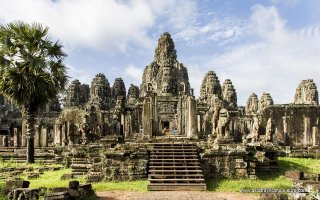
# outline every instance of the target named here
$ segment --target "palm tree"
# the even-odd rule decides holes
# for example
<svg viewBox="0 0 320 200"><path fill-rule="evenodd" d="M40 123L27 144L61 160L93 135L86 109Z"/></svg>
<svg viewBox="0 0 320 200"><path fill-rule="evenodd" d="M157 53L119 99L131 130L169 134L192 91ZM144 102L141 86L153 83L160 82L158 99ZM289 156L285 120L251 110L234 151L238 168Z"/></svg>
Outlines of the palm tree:
<svg viewBox="0 0 320 200"><path fill-rule="evenodd" d="M27 163L34 163L34 137L35 131L34 127L36 114L39 109L43 107L61 91L63 91L67 82L66 69L65 65L61 62L66 55L62 50L62 45L58 42L52 42L48 37L48 27L44 27L38 23L28 24L22 21L18 21L4 25L0 25L0 94L2 94L21 109L27 126L27 131L26 135L27 141Z"/></svg>

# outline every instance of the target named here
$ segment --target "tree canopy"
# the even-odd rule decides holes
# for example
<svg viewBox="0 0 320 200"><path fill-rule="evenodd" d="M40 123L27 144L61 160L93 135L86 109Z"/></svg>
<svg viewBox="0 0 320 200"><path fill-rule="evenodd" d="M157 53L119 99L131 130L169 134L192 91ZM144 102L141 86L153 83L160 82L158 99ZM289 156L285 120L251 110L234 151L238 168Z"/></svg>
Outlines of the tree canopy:
<svg viewBox="0 0 320 200"><path fill-rule="evenodd" d="M0 25L0 92L10 100L20 107L33 110L45 105L61 91L64 90L65 84L67 83L66 68L63 63L63 59L66 55L62 50L62 46L58 41L52 42L48 36L48 27L44 27L39 23L28 24L22 21L18 21L4 25Z"/></svg>

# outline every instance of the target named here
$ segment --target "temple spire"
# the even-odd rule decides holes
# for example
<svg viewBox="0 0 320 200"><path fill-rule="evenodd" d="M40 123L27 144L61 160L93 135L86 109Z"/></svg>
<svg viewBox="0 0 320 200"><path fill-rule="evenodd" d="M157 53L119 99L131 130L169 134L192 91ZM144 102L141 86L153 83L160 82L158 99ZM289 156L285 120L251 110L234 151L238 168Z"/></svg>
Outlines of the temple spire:
<svg viewBox="0 0 320 200"><path fill-rule="evenodd" d="M174 43L169 33L166 32L162 34L158 41L158 45L155 50L154 61L160 66L169 66L173 64L176 60L177 57Z"/></svg>

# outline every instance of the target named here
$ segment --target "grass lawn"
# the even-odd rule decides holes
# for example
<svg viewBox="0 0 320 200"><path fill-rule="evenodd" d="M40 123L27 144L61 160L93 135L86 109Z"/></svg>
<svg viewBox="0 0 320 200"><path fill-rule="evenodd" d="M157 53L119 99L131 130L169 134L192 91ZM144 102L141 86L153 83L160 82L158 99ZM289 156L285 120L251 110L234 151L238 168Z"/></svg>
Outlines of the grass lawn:
<svg viewBox="0 0 320 200"><path fill-rule="evenodd" d="M279 157L279 171L266 174L258 174L259 179L255 180L247 179L237 179L239 180L231 179L227 179L211 180L207 181L207 187L209 191L231 192L238 192L242 189L267 188L273 188L280 189L291 188L292 184L290 180L284 177L285 171L290 170L297 170L306 172L311 173L320 173L320 160L315 159L299 158Z"/></svg>
<svg viewBox="0 0 320 200"><path fill-rule="evenodd" d="M274 173L262 174L258 175L259 179L255 180L247 179L227 179L211 180L207 181L207 185L208 191L233 192L238 192L242 189L265 188L291 188L291 181L283 176L286 170L300 170L305 172L314 173L320 173L320 160L313 159L297 158L279 158L279 171ZM61 187L68 187L69 180L59 180L63 173L70 173L72 169L64 169L57 171L47 171L38 178L29 180L31 184L30 185L31 188L48 187L46 188ZM139 181L111 182L105 182L93 183L93 188L97 191L128 190L146 192L147 188L148 180L141 180ZM78 179L81 183L85 183L85 179L83 177L82 179ZM26 175L22 176L27 181ZM0 163L0 166L3 166L3 163Z"/></svg>

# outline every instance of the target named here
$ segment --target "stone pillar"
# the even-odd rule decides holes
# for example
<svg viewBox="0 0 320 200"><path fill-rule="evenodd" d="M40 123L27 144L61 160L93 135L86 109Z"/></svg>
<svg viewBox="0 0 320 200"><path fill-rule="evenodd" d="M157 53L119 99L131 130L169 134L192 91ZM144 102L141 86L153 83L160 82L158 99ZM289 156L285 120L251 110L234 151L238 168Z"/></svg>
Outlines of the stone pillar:
<svg viewBox="0 0 320 200"><path fill-rule="evenodd" d="M128 139L132 137L132 134L134 129L133 124L134 126L133 122L133 118L132 114L134 113L132 113L129 111L128 111L125 116L124 125L125 123L124 127L125 139Z"/></svg>
<svg viewBox="0 0 320 200"><path fill-rule="evenodd" d="M148 96L144 99L143 108L143 131L144 135L147 135L152 136L153 130L153 104L152 97Z"/></svg>
<svg viewBox="0 0 320 200"><path fill-rule="evenodd" d="M71 126L73 126L73 122L72 124L69 120L67 123L66 132L66 137L68 144L72 145L73 143L73 136L74 138L73 134L74 134L71 129Z"/></svg>
<svg viewBox="0 0 320 200"><path fill-rule="evenodd" d="M303 140L303 145L305 146L309 145L310 129L311 129L310 124L310 118L308 117L304 117L304 125Z"/></svg>
<svg viewBox="0 0 320 200"><path fill-rule="evenodd" d="M287 116L285 116L281 119L283 119L283 135L282 139L286 142L284 143L287 143L287 138L289 135L289 127L288 123L289 117Z"/></svg>
<svg viewBox="0 0 320 200"><path fill-rule="evenodd" d="M190 96L189 96L187 100L188 106L188 126L187 137L196 139L197 137L197 120L196 107L196 103L195 99Z"/></svg>
<svg viewBox="0 0 320 200"><path fill-rule="evenodd" d="M9 144L8 137L6 134L4 137L3 135L2 141L3 139L2 143L4 147L8 147Z"/></svg>
<svg viewBox="0 0 320 200"><path fill-rule="evenodd" d="M202 126L202 117L199 113L199 115L197 115L197 132L200 133L201 133L202 129L201 124Z"/></svg>
<svg viewBox="0 0 320 200"><path fill-rule="evenodd" d="M61 124L55 124L54 127L54 144L61 146L62 146L62 137Z"/></svg>
<svg viewBox="0 0 320 200"><path fill-rule="evenodd" d="M318 127L312 127L312 146L319 146L319 132Z"/></svg>
<svg viewBox="0 0 320 200"><path fill-rule="evenodd" d="M46 127L42 127L41 132L41 146L43 147L47 147L48 145L48 128Z"/></svg>
<svg viewBox="0 0 320 200"><path fill-rule="evenodd" d="M67 137L66 136L67 132L66 127L66 123L63 123L62 126L61 130L61 134L62 138L61 136L62 144L62 146L66 146L68 143Z"/></svg>
<svg viewBox="0 0 320 200"><path fill-rule="evenodd" d="M34 141L34 145L35 147L39 147L41 146L40 141L41 135L40 137L41 133L41 129L40 127L42 126L38 125L35 125L35 129L33 130L35 130Z"/></svg>
<svg viewBox="0 0 320 200"><path fill-rule="evenodd" d="M13 143L14 141L14 147L19 147L20 146L19 143L20 137L19 136L19 132L17 127L15 127L13 128L13 132L14 136L13 134L14 139Z"/></svg>
<svg viewBox="0 0 320 200"><path fill-rule="evenodd" d="M22 141L21 145L22 147L26 147L26 137L27 127L25 119L23 119L22 122L22 134L21 132L22 138L21 136Z"/></svg>

